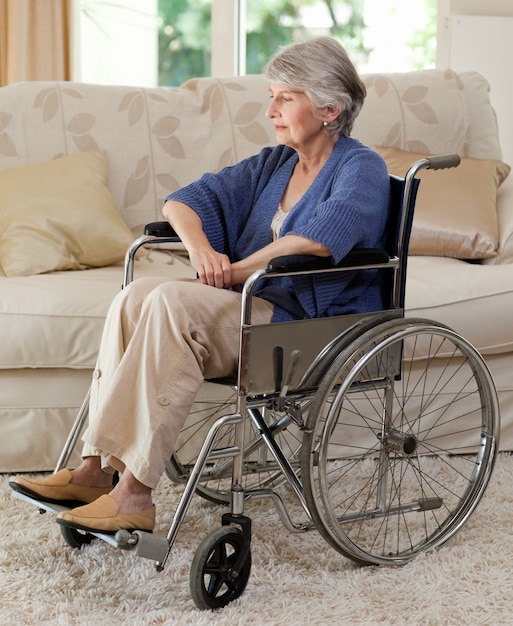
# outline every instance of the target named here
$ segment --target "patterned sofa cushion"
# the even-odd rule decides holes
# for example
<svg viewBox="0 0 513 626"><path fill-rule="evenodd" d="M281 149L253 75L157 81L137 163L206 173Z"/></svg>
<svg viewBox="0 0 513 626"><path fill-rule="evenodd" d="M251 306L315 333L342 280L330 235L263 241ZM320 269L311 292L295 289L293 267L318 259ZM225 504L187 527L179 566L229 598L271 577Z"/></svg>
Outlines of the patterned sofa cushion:
<svg viewBox="0 0 513 626"><path fill-rule="evenodd" d="M413 73L372 74L364 77L368 92L362 111L356 121L353 134L368 145L394 147L404 150L429 154L442 154L454 152L464 156L483 159L502 159L495 114L489 100L489 87L487 81L476 72L465 72L457 73L451 70L424 70Z"/></svg>
<svg viewBox="0 0 513 626"><path fill-rule="evenodd" d="M272 124L265 119L268 83L261 75L227 79L205 78L191 81L179 89L126 87L59 82L55 83L22 83L3 87L0 103L0 171L77 152L104 150L107 154L109 169L109 187L128 226L139 233L144 224L161 218L160 209L164 198L169 192L194 180L206 171L213 171L257 152L264 146L275 143Z"/></svg>
<svg viewBox="0 0 513 626"><path fill-rule="evenodd" d="M236 77L195 79L176 89L109 86L77 83L23 83L2 88L0 104L0 170L54 158L75 152L105 150L109 167L109 187L128 226L139 233L144 223L160 219L162 200L170 191L186 184L206 171L213 171L257 152L264 146L276 143L272 125L265 117L269 82L260 75ZM369 95L355 124L353 135L369 145L392 146L400 149L435 154L450 152L481 159L501 159L495 115L488 98L488 85L480 75L473 72L456 73L450 70L426 70L415 73L413 82L411 73L364 76Z"/></svg>

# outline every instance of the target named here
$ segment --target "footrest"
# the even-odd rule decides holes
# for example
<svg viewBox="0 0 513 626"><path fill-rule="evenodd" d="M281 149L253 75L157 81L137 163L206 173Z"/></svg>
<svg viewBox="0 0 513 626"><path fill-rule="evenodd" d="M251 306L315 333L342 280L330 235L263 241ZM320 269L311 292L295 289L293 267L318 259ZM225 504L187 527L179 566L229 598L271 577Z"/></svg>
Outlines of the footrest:
<svg viewBox="0 0 513 626"><path fill-rule="evenodd" d="M165 559L169 549L169 544L166 537L138 530L134 531L121 530L117 532L114 538L117 546L122 549L133 550L137 556L140 556L160 563Z"/></svg>
<svg viewBox="0 0 513 626"><path fill-rule="evenodd" d="M42 512L51 512L57 514L62 511L70 510L70 507L60 505L46 502L31 497L16 491L12 489L11 495L16 498L30 503L34 505Z"/></svg>
<svg viewBox="0 0 513 626"><path fill-rule="evenodd" d="M16 491L12 490L11 493L14 497L29 503L37 507L40 513L44 513L48 512L56 514L56 515L62 511L68 511L71 507L50 503L33 498ZM91 532L90 534L115 547L119 547L115 540L114 536L102 533L95 533Z"/></svg>

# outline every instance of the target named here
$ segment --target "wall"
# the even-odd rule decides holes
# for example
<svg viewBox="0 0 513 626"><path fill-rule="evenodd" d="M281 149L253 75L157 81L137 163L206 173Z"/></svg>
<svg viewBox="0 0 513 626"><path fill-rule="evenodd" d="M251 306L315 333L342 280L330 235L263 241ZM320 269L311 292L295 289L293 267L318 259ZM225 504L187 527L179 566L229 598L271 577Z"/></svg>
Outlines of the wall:
<svg viewBox="0 0 513 626"><path fill-rule="evenodd" d="M511 63L513 59L513 2L509 0L438 0L437 67L450 67L456 70L465 70L472 69L478 71L486 77L491 87L490 97L498 118L499 131L504 160L513 165L513 117L511 113L513 102L513 81L511 77Z"/></svg>

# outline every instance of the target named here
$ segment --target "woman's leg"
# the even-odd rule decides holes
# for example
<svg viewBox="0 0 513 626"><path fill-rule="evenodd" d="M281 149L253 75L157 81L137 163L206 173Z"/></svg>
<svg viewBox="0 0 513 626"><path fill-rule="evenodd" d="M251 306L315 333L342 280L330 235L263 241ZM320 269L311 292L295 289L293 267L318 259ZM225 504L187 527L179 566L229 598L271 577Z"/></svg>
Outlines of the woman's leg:
<svg viewBox="0 0 513 626"><path fill-rule="evenodd" d="M152 488L156 486L174 449L177 437L205 377L218 377L233 374L236 368L240 320L240 294L227 290L221 290L192 281L169 281L155 285L146 281L134 281L126 293L116 299L113 314L109 314L91 393L89 425L83 439L102 453L108 463L116 467L121 462L140 482ZM259 323L270 322L272 307L269 303L257 299L254 304L254 320Z"/></svg>
<svg viewBox="0 0 513 626"><path fill-rule="evenodd" d="M149 514L151 505L151 490L155 488L174 449L177 437L205 377L218 377L233 374L237 364L241 298L239 293L212 288L193 281L164 282L149 280L135 282L114 301L107 318L92 389L89 416L89 426L83 438L86 442L84 464L74 472L74 480L89 481L92 470L98 472L99 458L91 455L101 454L107 463L123 472L119 483L109 495L116 504L116 516L135 514L142 511ZM94 504L59 516L60 520L74 523L84 519L83 525L95 527L96 509ZM272 305L256 298L253 309L254 323L269 323L272 313ZM106 516L102 508L98 515Z"/></svg>

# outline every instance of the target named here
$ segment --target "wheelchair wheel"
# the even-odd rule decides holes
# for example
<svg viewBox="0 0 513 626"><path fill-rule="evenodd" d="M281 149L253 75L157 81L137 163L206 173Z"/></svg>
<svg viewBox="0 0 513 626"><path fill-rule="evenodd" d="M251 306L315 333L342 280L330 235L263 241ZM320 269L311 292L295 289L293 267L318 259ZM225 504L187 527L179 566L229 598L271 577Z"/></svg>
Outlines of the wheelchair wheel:
<svg viewBox="0 0 513 626"><path fill-rule="evenodd" d="M481 356L467 341L446 326L424 319L400 319L384 323L366 332L338 355L327 372L312 403L303 444L302 471L306 498L318 530L330 544L346 556L362 564L404 564L422 552L440 547L460 529L475 509L489 481L496 456L499 425L498 401L492 378Z"/></svg>
<svg viewBox="0 0 513 626"><path fill-rule="evenodd" d="M60 531L62 536L66 542L69 546L75 549L80 549L84 545L90 544L93 539L93 535L86 533L74 528L59 524Z"/></svg>
<svg viewBox="0 0 513 626"><path fill-rule="evenodd" d="M217 418L235 412L236 391L228 386L209 383L206 392L196 403L180 435L176 450L166 467L167 476L175 483L186 483L202 444L210 427ZM243 488L247 490L274 488L285 482L284 476L261 437L252 419L246 420L243 471ZM250 410L262 416L265 423L294 467L299 471L302 436L294 418L285 411L280 411L269 401L263 399L260 403L254 402ZM217 504L230 504L230 497L233 461L229 458L218 460L207 465L197 489L197 493L206 499ZM217 443L217 447L231 447L235 441L235 427L231 426L224 431L223 435ZM296 409L300 406L305 407L312 397L302 399L298 398L295 404Z"/></svg>
<svg viewBox="0 0 513 626"><path fill-rule="evenodd" d="M192 598L199 609L214 609L223 607L240 596L246 588L251 569L251 555L247 541L239 529L228 526L223 526L216 529L205 538L196 552L191 566L190 581L190 587ZM242 552L248 552L242 565L235 572L234 567Z"/></svg>

